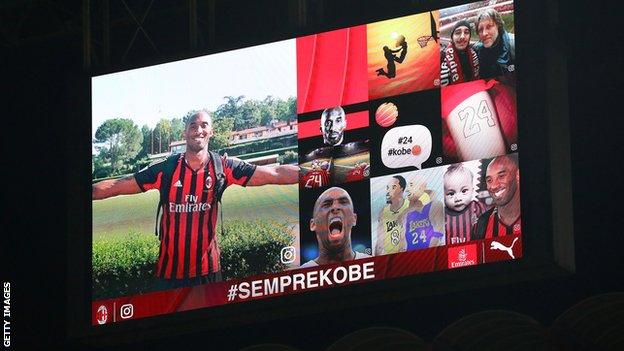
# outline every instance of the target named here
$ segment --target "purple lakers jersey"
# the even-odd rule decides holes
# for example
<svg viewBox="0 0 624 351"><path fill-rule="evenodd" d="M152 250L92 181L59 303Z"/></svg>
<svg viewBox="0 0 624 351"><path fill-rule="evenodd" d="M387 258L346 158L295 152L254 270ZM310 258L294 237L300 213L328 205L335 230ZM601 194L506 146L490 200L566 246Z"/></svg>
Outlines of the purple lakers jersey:
<svg viewBox="0 0 624 351"><path fill-rule="evenodd" d="M430 213L432 203L431 202L424 206L421 212L415 210L407 213L405 232L407 244L407 251L423 249L430 247L430 243L433 238L443 239L443 234L435 231L432 223L429 217L429 211Z"/></svg>

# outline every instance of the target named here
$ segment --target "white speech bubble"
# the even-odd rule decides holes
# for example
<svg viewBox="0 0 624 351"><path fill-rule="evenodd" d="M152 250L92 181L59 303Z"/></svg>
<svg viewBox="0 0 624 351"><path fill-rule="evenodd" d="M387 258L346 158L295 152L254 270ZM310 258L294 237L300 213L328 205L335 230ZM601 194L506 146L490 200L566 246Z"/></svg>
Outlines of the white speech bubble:
<svg viewBox="0 0 624 351"><path fill-rule="evenodd" d="M409 126L396 127L389 130L385 135L382 142L381 149L382 163L389 168L399 168L411 166L421 169L423 164L430 157L432 148L432 135L428 128L422 125L411 125Z"/></svg>

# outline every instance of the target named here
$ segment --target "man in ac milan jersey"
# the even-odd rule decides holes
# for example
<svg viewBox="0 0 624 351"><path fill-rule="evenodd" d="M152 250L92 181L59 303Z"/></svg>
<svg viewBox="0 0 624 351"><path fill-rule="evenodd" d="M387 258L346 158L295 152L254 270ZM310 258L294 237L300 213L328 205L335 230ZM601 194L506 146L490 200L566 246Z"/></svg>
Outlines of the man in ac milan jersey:
<svg viewBox="0 0 624 351"><path fill-rule="evenodd" d="M360 162L362 163L358 163L350 170L349 171L346 176L346 182L352 182L362 180L368 178L370 174L370 166L365 162Z"/></svg>
<svg viewBox="0 0 624 351"><path fill-rule="evenodd" d="M300 187L305 188L316 188L323 187L329 185L330 181L330 172L329 174L330 165L329 161L325 160L313 160L311 164L312 169L303 175L300 181Z"/></svg>
<svg viewBox="0 0 624 351"><path fill-rule="evenodd" d="M521 234L521 219L519 178L519 174L517 158L517 154L498 156L490 162L486 171L486 183L487 189L494 202L495 206L481 215L478 220L475 229L475 239L491 238L500 236Z"/></svg>
<svg viewBox="0 0 624 351"><path fill-rule="evenodd" d="M92 185L92 199L97 200L119 195L140 193L152 189L169 192L168 200L162 208L163 213L160 224L162 238L156 270L156 275L163 279L165 287L174 288L221 280L220 254L215 231L217 219L218 204L214 195L215 185L215 169L208 150L209 139L214 134L210 115L205 111L199 111L187 120L183 136L186 142L186 150L177 160L168 189L163 189L161 182L165 170L164 161L150 166L129 177L102 181ZM245 186L258 186L268 184L295 184L298 179L298 166L284 165L272 167L264 166L257 166L235 159L221 157L215 162L221 162L227 187L234 184Z"/></svg>

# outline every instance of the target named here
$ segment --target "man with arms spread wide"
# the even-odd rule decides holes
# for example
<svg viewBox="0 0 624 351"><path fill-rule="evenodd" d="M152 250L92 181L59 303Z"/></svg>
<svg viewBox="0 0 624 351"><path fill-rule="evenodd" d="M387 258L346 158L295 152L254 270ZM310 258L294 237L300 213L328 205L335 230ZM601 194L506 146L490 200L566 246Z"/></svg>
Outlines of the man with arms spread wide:
<svg viewBox="0 0 624 351"><path fill-rule="evenodd" d="M225 185L258 186L268 184L295 184L298 180L298 166L284 165L273 167L252 165L240 160L220 156L214 161L208 149L209 141L213 134L213 128L210 115L205 111L199 111L187 120L183 134L186 144L186 152L172 157L175 164L169 172L166 164L170 159L154 164L128 177L101 181L92 186L92 199L98 200L120 195L141 193L151 189L158 189L161 193L166 192L161 209L163 214L159 223L161 242L156 270L156 274L162 281L163 288L173 288L217 281L221 280L220 254L215 231L217 219L218 201L215 191L217 182L214 162L220 162L225 178ZM167 186L163 180L167 178L171 180Z"/></svg>

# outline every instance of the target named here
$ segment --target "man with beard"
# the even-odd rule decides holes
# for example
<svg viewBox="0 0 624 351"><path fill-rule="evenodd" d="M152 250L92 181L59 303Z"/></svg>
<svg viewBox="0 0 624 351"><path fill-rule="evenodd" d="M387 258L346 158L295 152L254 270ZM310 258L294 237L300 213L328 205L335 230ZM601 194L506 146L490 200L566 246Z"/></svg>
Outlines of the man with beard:
<svg viewBox="0 0 624 351"><path fill-rule="evenodd" d="M469 22L463 20L456 23L451 32L451 38L450 45L443 49L441 55L441 86L446 86L452 84L474 80L479 78L479 60L476 52L472 47L470 43L471 33L471 28Z"/></svg>
<svg viewBox="0 0 624 351"><path fill-rule="evenodd" d="M303 264L300 268L312 267L370 257L369 255L354 251L351 242L351 238L352 228L356 225L357 219L352 200L350 196L344 189L337 187L332 187L321 194L315 203L313 211L313 216L310 221L309 226L310 230L315 232L319 250L319 256Z"/></svg>
<svg viewBox="0 0 624 351"><path fill-rule="evenodd" d="M162 289L175 288L218 281L222 280L219 249L216 236L217 211L222 192L228 186L235 184L245 186L258 186L266 184L295 184L298 179L298 166L284 165L273 167L253 165L237 159L227 158L208 150L209 141L213 134L213 128L210 115L205 111L198 111L187 120L183 134L186 144L186 151L182 154L173 155L165 160L149 166L133 175L124 178L105 180L92 185L92 200L98 200L120 195L135 194L157 188L161 194L158 213L162 212L157 231L161 240L159 256L155 273L159 277Z"/></svg>
<svg viewBox="0 0 624 351"><path fill-rule="evenodd" d="M327 145L334 146L339 145L343 142L344 136L344 132L347 126L347 123L344 109L338 105L337 107L326 109L322 112L321 119L321 124L320 126L324 142Z"/></svg>
<svg viewBox="0 0 624 351"><path fill-rule="evenodd" d="M407 210L409 206L409 201L403 197L406 186L406 180L400 175L396 175L391 177L386 189L386 206L384 206L379 215L377 237L375 248L375 255L380 255L396 253L405 251L407 246L404 233L404 214Z"/></svg>
<svg viewBox="0 0 624 351"><path fill-rule="evenodd" d="M483 78L508 77L515 71L515 39L513 34L504 30L504 23L500 14L491 7L478 14L477 21L477 31L480 41L474 47L479 58L480 66L480 76Z"/></svg>
<svg viewBox="0 0 624 351"><path fill-rule="evenodd" d="M505 155L497 157L491 161L486 170L486 186L489 193L493 200L495 206L481 215L476 223L474 238L476 239L491 238L500 236L521 234L521 215L520 202L519 173L517 159L515 155Z"/></svg>

